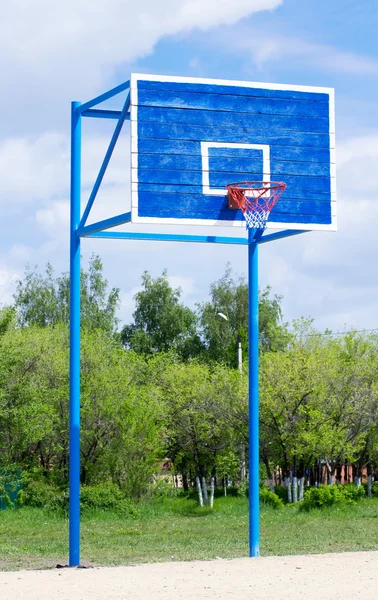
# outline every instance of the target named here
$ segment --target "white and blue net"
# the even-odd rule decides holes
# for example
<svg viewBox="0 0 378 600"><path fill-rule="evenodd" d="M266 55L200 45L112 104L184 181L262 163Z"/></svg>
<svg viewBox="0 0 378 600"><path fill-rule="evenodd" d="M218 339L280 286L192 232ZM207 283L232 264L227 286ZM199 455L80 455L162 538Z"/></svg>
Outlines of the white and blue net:
<svg viewBox="0 0 378 600"><path fill-rule="evenodd" d="M227 185L227 187L230 201L237 205L243 213L246 223L247 228L260 229L265 229L271 211L278 201L286 188L286 184L282 182L239 182Z"/></svg>

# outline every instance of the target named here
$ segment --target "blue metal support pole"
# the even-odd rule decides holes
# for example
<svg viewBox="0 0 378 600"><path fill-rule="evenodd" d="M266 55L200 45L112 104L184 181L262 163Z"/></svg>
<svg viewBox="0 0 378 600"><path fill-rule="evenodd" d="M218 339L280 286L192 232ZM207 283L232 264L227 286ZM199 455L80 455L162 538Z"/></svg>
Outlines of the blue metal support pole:
<svg viewBox="0 0 378 600"><path fill-rule="evenodd" d="M252 240L256 230L249 230L248 261L248 289L249 311L249 545L251 557L258 557L260 553L259 549L260 535L259 484L259 384L258 380L259 364L259 339L258 306L258 244Z"/></svg>
<svg viewBox="0 0 378 600"><path fill-rule="evenodd" d="M81 166L81 118L79 110L80 103L72 102L71 117L71 186L70 201L71 205L70 226L70 403L69 426L69 567L78 566L80 562L80 238L77 234L77 230L80 220Z"/></svg>

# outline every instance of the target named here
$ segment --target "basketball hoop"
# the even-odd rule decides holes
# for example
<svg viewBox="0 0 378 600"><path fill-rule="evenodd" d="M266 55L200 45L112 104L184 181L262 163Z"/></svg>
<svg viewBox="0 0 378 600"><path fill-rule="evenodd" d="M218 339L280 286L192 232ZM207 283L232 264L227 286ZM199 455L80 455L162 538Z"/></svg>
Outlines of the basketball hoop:
<svg viewBox="0 0 378 600"><path fill-rule="evenodd" d="M229 202L229 208L239 208L243 213L246 222L247 228L261 229L265 229L271 211L280 198L286 188L286 184L282 182L238 182L227 185Z"/></svg>

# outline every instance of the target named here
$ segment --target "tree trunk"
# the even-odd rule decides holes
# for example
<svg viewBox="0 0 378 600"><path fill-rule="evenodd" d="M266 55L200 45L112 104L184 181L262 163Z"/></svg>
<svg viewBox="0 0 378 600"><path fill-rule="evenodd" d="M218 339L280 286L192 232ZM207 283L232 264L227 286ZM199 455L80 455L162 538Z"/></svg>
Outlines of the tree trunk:
<svg viewBox="0 0 378 600"><path fill-rule="evenodd" d="M336 483L340 485L342 481L342 464L340 463L339 462L336 468Z"/></svg>
<svg viewBox="0 0 378 600"><path fill-rule="evenodd" d="M367 479L367 487L368 497L371 498L372 496L372 476L369 472Z"/></svg>
<svg viewBox="0 0 378 600"><path fill-rule="evenodd" d="M198 494L199 502L200 507L203 507L203 500L202 491L201 487L200 480L199 476L196 476L196 482Z"/></svg>
<svg viewBox="0 0 378 600"><path fill-rule="evenodd" d="M210 498L210 508L213 508L214 501L215 483L215 477L213 476L211 476L211 481Z"/></svg>
<svg viewBox="0 0 378 600"><path fill-rule="evenodd" d="M208 505L208 493L206 481L206 479L203 475L202 480L203 496L205 506L206 505Z"/></svg>
<svg viewBox="0 0 378 600"><path fill-rule="evenodd" d="M264 450L263 457L263 461L265 465L267 473L269 486L271 492L274 493L274 477L270 467L269 460L267 455Z"/></svg>
<svg viewBox="0 0 378 600"><path fill-rule="evenodd" d="M189 488L188 481L187 473L185 472L182 473L182 478L183 490L186 492L188 492Z"/></svg>
<svg viewBox="0 0 378 600"><path fill-rule="evenodd" d="M245 449L245 445L246 444L242 443L240 449L240 474L241 482L244 482L246 478L246 464Z"/></svg>
<svg viewBox="0 0 378 600"><path fill-rule="evenodd" d="M300 479L299 496L299 501L303 501L304 499L304 486L305 478L303 475Z"/></svg>
<svg viewBox="0 0 378 600"><path fill-rule="evenodd" d="M293 503L297 503L298 501L298 480L296 476L294 476L293 479Z"/></svg>
<svg viewBox="0 0 378 600"><path fill-rule="evenodd" d="M290 477L285 477L285 486L287 487L288 495L288 502L291 503L292 501L291 481L291 477L289 476Z"/></svg>
<svg viewBox="0 0 378 600"><path fill-rule="evenodd" d="M354 482L357 488L358 486L358 489L361 485L362 471L362 469L359 462L356 462L354 466Z"/></svg>
<svg viewBox="0 0 378 600"><path fill-rule="evenodd" d="M332 462L332 464L327 463L328 482L328 485L334 485L335 483L335 466Z"/></svg>
<svg viewBox="0 0 378 600"><path fill-rule="evenodd" d="M223 478L224 494L225 498L227 495L227 489L228 479L228 475Z"/></svg>

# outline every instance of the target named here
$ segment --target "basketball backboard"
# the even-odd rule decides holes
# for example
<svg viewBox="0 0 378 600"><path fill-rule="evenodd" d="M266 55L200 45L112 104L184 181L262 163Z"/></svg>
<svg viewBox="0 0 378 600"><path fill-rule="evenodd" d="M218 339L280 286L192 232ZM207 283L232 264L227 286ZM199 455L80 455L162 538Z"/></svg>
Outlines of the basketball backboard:
<svg viewBox="0 0 378 600"><path fill-rule="evenodd" d="M334 121L334 90L329 88L133 74L130 83L131 152L132 222L193 225L245 226L241 211L229 210L226 185L235 181L284 181L287 189L271 213L268 222L268 228L307 230L336 230L335 138Z"/></svg>

